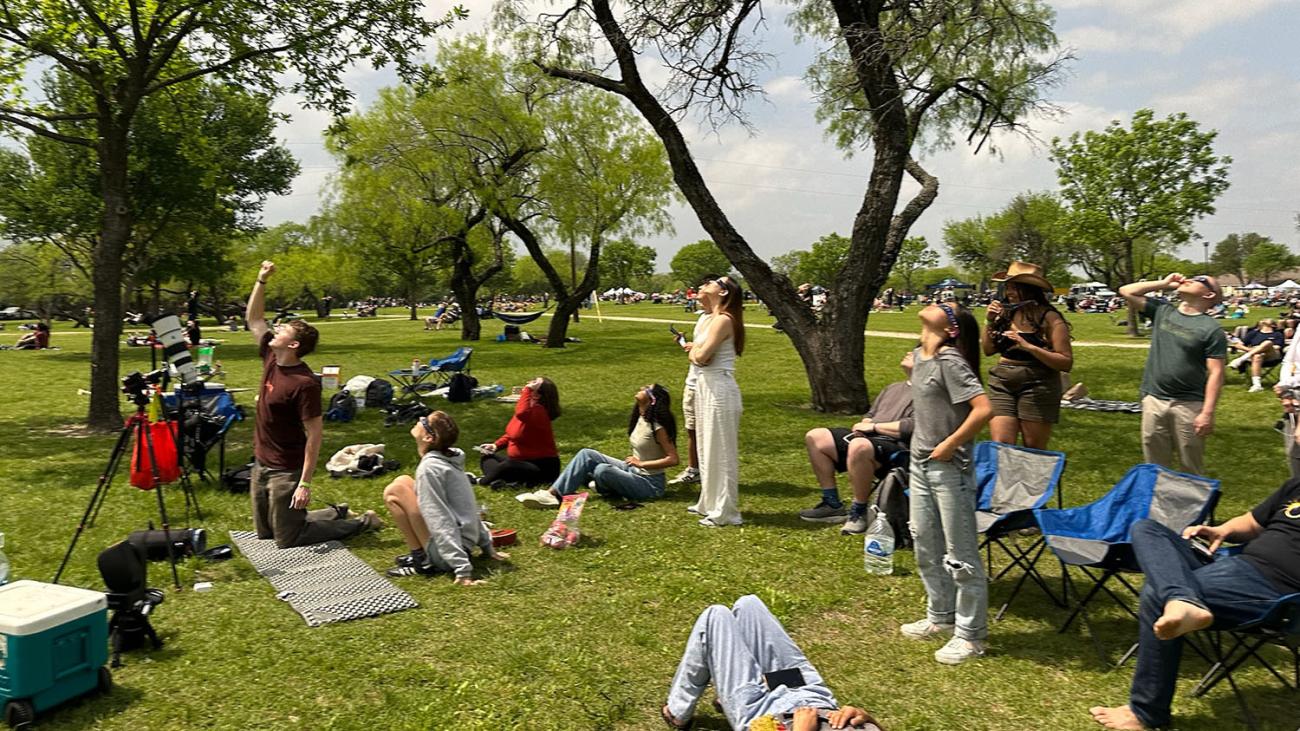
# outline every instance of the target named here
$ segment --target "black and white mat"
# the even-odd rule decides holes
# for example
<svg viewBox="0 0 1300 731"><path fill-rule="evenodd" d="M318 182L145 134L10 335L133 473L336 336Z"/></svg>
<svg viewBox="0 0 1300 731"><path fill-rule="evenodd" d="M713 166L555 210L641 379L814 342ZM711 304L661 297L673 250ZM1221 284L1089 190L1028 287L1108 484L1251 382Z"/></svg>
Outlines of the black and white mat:
<svg viewBox="0 0 1300 731"><path fill-rule="evenodd" d="M241 552L278 592L278 597L286 601L312 626L380 615L417 607L418 603L406 592L398 588L337 541L302 547L278 549L273 540L259 540L253 532L231 530L230 535Z"/></svg>
<svg viewBox="0 0 1300 731"><path fill-rule="evenodd" d="M1115 412L1141 414L1142 410L1141 402L1130 402L1110 400L1102 400L1085 398L1074 401L1061 401L1061 407L1082 410L1106 412Z"/></svg>

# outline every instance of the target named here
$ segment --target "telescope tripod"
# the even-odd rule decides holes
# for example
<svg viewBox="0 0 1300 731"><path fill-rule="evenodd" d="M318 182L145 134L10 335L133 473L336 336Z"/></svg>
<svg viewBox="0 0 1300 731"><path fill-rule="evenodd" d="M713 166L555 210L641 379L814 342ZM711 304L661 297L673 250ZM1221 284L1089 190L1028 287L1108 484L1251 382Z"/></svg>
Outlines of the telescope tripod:
<svg viewBox="0 0 1300 731"><path fill-rule="evenodd" d="M70 559L77 542L86 528L93 524L105 499L122 457L127 452L132 436L146 449L152 473L153 490L156 495L161 525L165 537L174 585L179 589L180 585L176 562L176 551L171 538L170 527L163 494L163 486L154 448L153 439L145 409L145 403L137 401L135 414L128 418L110 455L107 465L98 482L52 582L57 584ZM178 455L182 468L180 480L185 499L187 519L192 503L198 520L202 520L202 514L180 452L183 443L178 445ZM179 433L184 428L182 407L180 414L182 421L177 425Z"/></svg>

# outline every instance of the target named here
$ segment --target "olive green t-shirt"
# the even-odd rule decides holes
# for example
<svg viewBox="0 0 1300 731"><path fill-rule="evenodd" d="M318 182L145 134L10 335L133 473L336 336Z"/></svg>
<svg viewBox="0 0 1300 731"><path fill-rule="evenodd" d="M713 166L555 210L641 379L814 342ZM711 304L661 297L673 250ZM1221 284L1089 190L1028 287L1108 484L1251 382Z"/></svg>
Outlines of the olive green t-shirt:
<svg viewBox="0 0 1300 731"><path fill-rule="evenodd" d="M1140 393L1162 399L1198 402L1204 400L1207 375L1206 359L1226 359L1227 339L1217 320L1207 314L1185 315L1169 302L1148 297L1142 314L1153 320L1150 348L1143 375Z"/></svg>

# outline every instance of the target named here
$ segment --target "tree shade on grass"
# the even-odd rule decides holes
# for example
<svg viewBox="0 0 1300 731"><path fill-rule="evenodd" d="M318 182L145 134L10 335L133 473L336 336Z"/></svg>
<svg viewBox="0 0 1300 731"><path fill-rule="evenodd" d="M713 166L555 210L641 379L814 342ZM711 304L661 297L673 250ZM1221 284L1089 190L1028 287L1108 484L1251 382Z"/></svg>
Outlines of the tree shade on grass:
<svg viewBox="0 0 1300 731"><path fill-rule="evenodd" d="M811 410L799 360L785 336L755 327L736 373L745 401L741 440L741 505L748 523L743 529L702 530L684 510L694 495L680 488L642 509L622 513L597 500L586 507L581 545L560 553L536 546L552 515L523 509L507 494L476 488L492 522L521 532L509 565L472 590L441 579L399 579L422 607L386 617L308 629L242 558L214 565L192 560L182 565L183 583L213 581L212 593L171 592L152 619L168 644L161 651L129 653L113 694L76 703L42 718L41 729L244 729L652 729L691 621L705 605L753 592L765 600L817 665L841 701L869 707L890 730L1092 730L1088 706L1124 702L1131 671L1106 668L1085 634L1055 634L1064 613L1031 591L992 629L990 657L956 669L939 666L930 657L937 644L902 639L896 627L922 615L924 596L910 553L900 553L894 577L867 576L862 568L862 542L797 519L796 512L818 501L801 440L806 429L838 421ZM88 336L61 329L54 336L62 351L0 353L0 522L15 578L52 576L111 446L111 438L83 435L73 426L83 414ZM558 352L514 343L481 343L475 351L475 373L482 382L515 385L542 373L558 382L565 413L554 425L564 459L586 446L620 456L626 449L626 415L638 385L663 382L678 399L686 364L661 323L614 321L611 316L690 320L676 305L603 305L604 323L587 316L572 331L584 341ZM1225 487L1219 516L1238 515L1269 493L1286 475L1278 436L1270 429L1277 403L1269 394L1250 394L1230 377L1206 460ZM1067 506L1091 501L1140 458L1137 416L1067 411L1051 445L1071 455L1062 483ZM321 347L308 360L315 367L341 365L344 376L380 372L456 348L457 332L429 333L403 318L323 323ZM110 493L99 522L82 537L67 581L99 588L93 554L157 516L153 497L118 482ZM1101 397L1135 399L1144 350L1079 346L1077 374ZM1237 729L1235 704L1226 688L1200 700L1188 695L1204 664L1189 652L1175 707L1178 729ZM404 428L383 429L379 415L366 411L351 423L326 425L325 456L347 444L381 440L409 471L416 455ZM463 447L499 436L512 407L490 401L442 405L459 420ZM1264 672L1245 673L1244 686L1267 729L1295 724L1294 705ZM247 499L199 486L213 542L225 542L225 530L249 526ZM246 333L226 333L219 353L231 387L254 386L261 369ZM381 510L382 481L333 480L318 474L318 497ZM882 385L900 377L896 364L911 340L872 338L866 375ZM357 555L380 569L405 549L392 527L350 543ZM1100 641L1116 655L1132 642L1134 624L1119 612L1100 608L1093 620ZM1072 317L1079 341L1120 331L1101 315ZM230 436L232 463L250 453L251 425L245 421ZM872 319L872 327L914 331L915 310ZM149 366L146 349L121 350L123 372ZM705 702L697 729L726 728ZM994 584L990 600L1001 601L1010 586ZM183 510L178 494L170 495L177 525ZM165 565L153 564L154 583L163 583Z"/></svg>

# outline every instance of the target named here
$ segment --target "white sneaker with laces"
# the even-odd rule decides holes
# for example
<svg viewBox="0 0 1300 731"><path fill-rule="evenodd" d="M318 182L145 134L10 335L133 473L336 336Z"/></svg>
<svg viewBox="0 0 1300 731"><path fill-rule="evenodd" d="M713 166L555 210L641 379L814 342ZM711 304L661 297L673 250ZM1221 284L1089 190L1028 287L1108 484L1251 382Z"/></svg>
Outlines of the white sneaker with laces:
<svg viewBox="0 0 1300 731"><path fill-rule="evenodd" d="M1260 392L1265 390L1262 384L1256 383L1257 384L1252 384L1248 390L1248 393L1253 393Z"/></svg>
<svg viewBox="0 0 1300 731"><path fill-rule="evenodd" d="M901 625L900 632L905 636L914 639L922 640L943 635L951 635L955 628L955 624L936 624L927 619L923 619L918 621Z"/></svg>
<svg viewBox="0 0 1300 731"><path fill-rule="evenodd" d="M524 493L516 496L516 499L526 507L537 509L544 509L552 507L557 507L560 503L559 499L548 489L540 489L530 493Z"/></svg>
<svg viewBox="0 0 1300 731"><path fill-rule="evenodd" d="M675 478L669 481L668 484L673 485L692 484L700 482L700 474L698 469L689 467Z"/></svg>
<svg viewBox="0 0 1300 731"><path fill-rule="evenodd" d="M946 645L934 653L935 659L940 663L948 665L958 665L972 658L982 657L986 651L986 642L967 640L961 638L953 637Z"/></svg>

